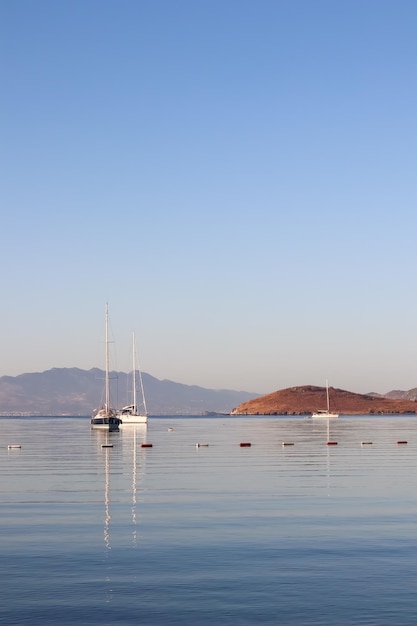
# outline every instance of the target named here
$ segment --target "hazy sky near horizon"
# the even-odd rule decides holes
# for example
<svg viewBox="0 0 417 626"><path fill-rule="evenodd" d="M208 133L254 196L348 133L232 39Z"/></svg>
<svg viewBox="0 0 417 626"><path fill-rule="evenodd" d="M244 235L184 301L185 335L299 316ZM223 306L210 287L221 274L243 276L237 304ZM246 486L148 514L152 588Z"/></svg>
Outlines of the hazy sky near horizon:
<svg viewBox="0 0 417 626"><path fill-rule="evenodd" d="M5 0L0 4L1 98L1 145L2 283L0 375L14 375L57 367L104 368L104 310L108 301L116 369L130 370L130 332L135 329L142 370L156 377L189 384L266 393L294 385L326 383L360 393L417 387L416 261L417 43L417 3L412 0L54 0Z"/></svg>

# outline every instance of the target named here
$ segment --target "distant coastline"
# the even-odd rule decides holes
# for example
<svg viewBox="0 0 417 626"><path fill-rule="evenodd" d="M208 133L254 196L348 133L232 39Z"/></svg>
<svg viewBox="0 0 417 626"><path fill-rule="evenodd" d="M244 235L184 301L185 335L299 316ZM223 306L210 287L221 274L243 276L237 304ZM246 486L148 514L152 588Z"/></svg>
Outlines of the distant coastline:
<svg viewBox="0 0 417 626"><path fill-rule="evenodd" d="M54 368L45 372L27 373L13 377L9 376L0 377L0 415L7 416L90 416L93 410L103 402L103 388L104 372L97 368L86 370L75 368ZM192 385L187 385L168 380L160 380L143 371L142 376L149 415L201 415L205 411L228 415L234 406L259 395L255 393L223 389L215 390ZM111 400L117 408L129 404L129 391L132 385L131 374L113 371L109 374L111 378Z"/></svg>
<svg viewBox="0 0 417 626"><path fill-rule="evenodd" d="M192 385L186 385L168 380L160 380L143 372L143 380L150 416L172 416L176 415L203 416L254 415L306 415L326 407L325 388L308 385L292 387L263 395L249 392L223 389L215 390ZM96 368L87 371L76 368L54 368L45 372L21 374L15 377L6 376L0 377L0 416L32 417L63 416L83 417L91 415L92 410L101 404L104 372ZM417 388L406 391L394 390L384 395L374 393L360 394L330 387L330 408L340 414L417 414ZM117 406L123 406L126 392L131 382L129 374L122 372L111 372L112 381L112 396Z"/></svg>

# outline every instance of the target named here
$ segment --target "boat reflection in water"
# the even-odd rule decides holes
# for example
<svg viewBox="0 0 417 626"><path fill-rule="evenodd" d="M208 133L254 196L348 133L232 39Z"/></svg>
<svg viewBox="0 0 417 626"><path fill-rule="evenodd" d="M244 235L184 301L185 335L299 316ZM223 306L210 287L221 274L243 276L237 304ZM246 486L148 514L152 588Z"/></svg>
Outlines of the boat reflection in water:
<svg viewBox="0 0 417 626"><path fill-rule="evenodd" d="M110 499L109 495L110 491L110 454L111 450L108 446L104 448L105 460L105 495L104 500L105 506L104 529L104 541L106 549L111 549L110 538L110 523L111 519L110 510Z"/></svg>
<svg viewBox="0 0 417 626"><path fill-rule="evenodd" d="M106 431L95 430L91 431L96 441L99 472L103 472L104 486L104 520L103 529L104 543L106 550L111 550L111 531L112 517L110 508L111 496L111 475L116 478L117 485L113 484L113 505L115 496L119 504L131 505L128 515L129 520L125 525L121 525L118 532L120 533L122 528L132 528L132 545L136 548L138 540L138 522L137 505L139 500L138 494L141 489L141 482L144 475L146 454L139 451L140 445L146 443L147 433L147 424L137 424L121 431L120 436L116 440ZM130 485L123 486L119 481L127 478ZM118 511L127 513L126 507L118 508ZM128 499L124 497L131 493ZM113 464L110 460L113 455Z"/></svg>
<svg viewBox="0 0 417 626"><path fill-rule="evenodd" d="M129 467L131 472L131 508L132 530L132 545L136 548L138 539L137 527L138 521L137 509L138 497L138 491L140 488L140 482L144 475L146 454L138 454L138 448L141 444L146 443L147 437L147 425L145 424L131 424L128 429L122 429L121 434L124 456L125 459L130 459Z"/></svg>
<svg viewBox="0 0 417 626"><path fill-rule="evenodd" d="M108 432L101 430L96 430L91 432L94 433L97 445L97 454L99 463L100 473L101 473L103 467L103 463L102 459L104 458L104 527L103 531L104 537L104 543L107 550L111 550L110 537L110 525L111 521L110 504L110 457L113 452L113 442L112 444Z"/></svg>

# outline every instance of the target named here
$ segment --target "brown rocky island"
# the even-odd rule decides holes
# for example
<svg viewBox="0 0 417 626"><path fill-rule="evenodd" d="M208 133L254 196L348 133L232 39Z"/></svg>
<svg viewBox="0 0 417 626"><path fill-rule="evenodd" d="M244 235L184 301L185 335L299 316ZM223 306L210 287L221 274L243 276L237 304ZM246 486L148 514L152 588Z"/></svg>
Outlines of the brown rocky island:
<svg viewBox="0 0 417 626"><path fill-rule="evenodd" d="M318 410L325 409L327 404L326 393L326 388L308 385L288 388L247 401L232 410L230 415L308 415ZM351 415L374 414L408 414L417 412L417 401L411 400L387 398L376 394L359 394L340 389L329 387L330 410L342 414Z"/></svg>

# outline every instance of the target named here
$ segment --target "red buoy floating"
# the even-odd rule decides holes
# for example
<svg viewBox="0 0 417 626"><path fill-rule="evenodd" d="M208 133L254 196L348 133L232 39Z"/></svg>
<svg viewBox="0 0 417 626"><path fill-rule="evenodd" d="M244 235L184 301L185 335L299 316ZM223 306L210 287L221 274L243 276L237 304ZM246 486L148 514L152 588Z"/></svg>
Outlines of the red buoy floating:
<svg viewBox="0 0 417 626"><path fill-rule="evenodd" d="M409 443L405 440L401 440L397 441L397 444L405 444Z"/></svg>
<svg viewBox="0 0 417 626"><path fill-rule="evenodd" d="M338 443L339 442L333 441L327 441L327 445L337 445Z"/></svg>
<svg viewBox="0 0 417 626"><path fill-rule="evenodd" d="M240 446L241 447L251 447L251 443L249 442L244 442L242 443L241 441Z"/></svg>
<svg viewBox="0 0 417 626"><path fill-rule="evenodd" d="M153 446L153 444L149 443L141 443L140 446L142 448L152 448Z"/></svg>

